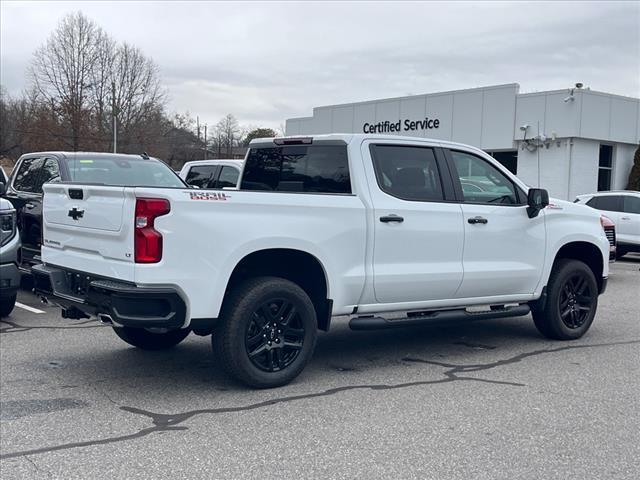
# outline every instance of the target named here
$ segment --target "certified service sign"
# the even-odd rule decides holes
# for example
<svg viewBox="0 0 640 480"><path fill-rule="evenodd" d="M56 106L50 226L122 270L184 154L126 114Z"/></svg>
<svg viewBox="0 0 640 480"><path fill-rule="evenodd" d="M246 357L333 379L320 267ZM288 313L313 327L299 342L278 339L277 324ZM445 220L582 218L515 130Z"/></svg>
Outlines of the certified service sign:
<svg viewBox="0 0 640 480"><path fill-rule="evenodd" d="M385 133L407 131L412 131L436 129L439 128L440 120L426 117L422 120L401 119L396 122L387 121L375 123L364 123L363 128L363 133Z"/></svg>

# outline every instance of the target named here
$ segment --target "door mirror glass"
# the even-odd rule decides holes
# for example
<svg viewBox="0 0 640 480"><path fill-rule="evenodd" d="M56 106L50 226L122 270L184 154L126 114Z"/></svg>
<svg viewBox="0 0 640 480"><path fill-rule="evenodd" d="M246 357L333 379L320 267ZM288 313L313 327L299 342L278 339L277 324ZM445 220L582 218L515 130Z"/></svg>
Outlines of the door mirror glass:
<svg viewBox="0 0 640 480"><path fill-rule="evenodd" d="M538 215L539 211L546 207L549 203L549 198L548 191L544 189L530 188L528 192L527 201L528 205L527 212L530 218L534 218Z"/></svg>

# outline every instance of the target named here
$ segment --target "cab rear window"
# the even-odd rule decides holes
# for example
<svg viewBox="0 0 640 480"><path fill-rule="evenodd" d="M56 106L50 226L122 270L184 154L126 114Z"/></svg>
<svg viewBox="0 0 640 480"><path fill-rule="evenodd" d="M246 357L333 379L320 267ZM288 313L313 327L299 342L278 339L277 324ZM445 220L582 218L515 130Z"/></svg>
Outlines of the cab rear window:
<svg viewBox="0 0 640 480"><path fill-rule="evenodd" d="M185 184L168 166L158 160L139 158L132 156L123 156L121 157L87 158L80 157L68 159L68 165L71 181L77 183L95 183L107 185L123 186L167 187L184 188Z"/></svg>
<svg viewBox="0 0 640 480"><path fill-rule="evenodd" d="M346 145L287 145L278 147L252 148L247 157L241 185L242 190L274 191L304 193L348 194L352 192L350 180L347 150Z"/></svg>

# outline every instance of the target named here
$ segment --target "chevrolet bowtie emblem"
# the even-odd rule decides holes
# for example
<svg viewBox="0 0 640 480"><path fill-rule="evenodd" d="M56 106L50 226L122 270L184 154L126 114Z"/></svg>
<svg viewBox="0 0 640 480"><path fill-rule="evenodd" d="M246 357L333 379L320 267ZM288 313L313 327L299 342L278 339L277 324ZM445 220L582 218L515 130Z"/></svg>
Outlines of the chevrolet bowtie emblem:
<svg viewBox="0 0 640 480"><path fill-rule="evenodd" d="M78 220L78 219L83 217L84 213L84 210L78 210L77 207L72 208L74 209L69 210L68 215L70 217L74 219L74 220Z"/></svg>

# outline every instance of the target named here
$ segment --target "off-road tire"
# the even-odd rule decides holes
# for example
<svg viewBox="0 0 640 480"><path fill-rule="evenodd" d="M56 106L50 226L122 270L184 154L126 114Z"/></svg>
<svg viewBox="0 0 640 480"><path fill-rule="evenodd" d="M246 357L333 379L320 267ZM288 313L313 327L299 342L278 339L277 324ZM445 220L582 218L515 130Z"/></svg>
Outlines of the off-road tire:
<svg viewBox="0 0 640 480"><path fill-rule="evenodd" d="M582 337L589 329L594 319L597 307L598 297L598 286L592 270L583 262L571 259L561 259L556 262L551 273L547 288L547 297L544 303L532 302L532 315L535 325L541 334L548 338L558 340L573 340ZM568 293L576 279L580 279L583 294ZM575 308L575 318L571 312L572 301ZM589 310L585 312L585 309L588 304Z"/></svg>
<svg viewBox="0 0 640 480"><path fill-rule="evenodd" d="M295 283L278 277L257 277L246 281L234 289L225 300L221 315L221 324L213 331L212 342L214 353L227 375L249 386L256 388L272 388L287 384L299 375L313 355L317 336L317 321L314 306L306 292ZM289 324L285 324L287 312L292 312L295 307ZM297 336L295 342L287 335L295 330ZM285 361L279 362L286 357L290 363L285 365ZM261 361L265 365L258 365ZM289 307L284 306L288 302Z"/></svg>

